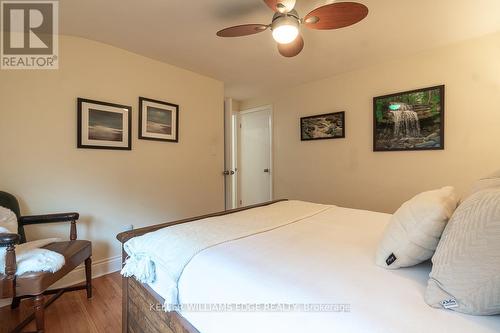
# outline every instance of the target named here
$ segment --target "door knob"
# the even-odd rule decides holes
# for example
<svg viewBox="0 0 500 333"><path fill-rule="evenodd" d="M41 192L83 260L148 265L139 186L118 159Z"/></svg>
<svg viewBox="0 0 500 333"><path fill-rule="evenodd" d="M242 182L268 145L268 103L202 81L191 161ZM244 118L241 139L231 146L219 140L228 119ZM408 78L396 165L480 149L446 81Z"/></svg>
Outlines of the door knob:
<svg viewBox="0 0 500 333"><path fill-rule="evenodd" d="M267 168L265 169L264 170L265 173L270 173L270 169Z"/></svg>

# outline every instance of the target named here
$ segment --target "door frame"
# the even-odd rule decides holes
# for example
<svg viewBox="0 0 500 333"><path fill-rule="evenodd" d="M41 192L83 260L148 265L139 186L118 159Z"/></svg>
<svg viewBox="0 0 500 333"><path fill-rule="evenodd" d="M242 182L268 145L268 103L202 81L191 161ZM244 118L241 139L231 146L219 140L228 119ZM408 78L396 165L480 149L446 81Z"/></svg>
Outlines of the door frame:
<svg viewBox="0 0 500 333"><path fill-rule="evenodd" d="M237 137L238 133L237 129L238 119L237 117L238 111L234 110L233 106L234 102L232 98L226 98L224 101L224 169L223 173L224 181L224 202L225 210L237 208L238 206L238 191L237 187L238 183L237 172L237 159L236 150L238 142ZM234 172L233 174L225 175L225 171Z"/></svg>
<svg viewBox="0 0 500 333"><path fill-rule="evenodd" d="M270 163L270 182L269 191L271 200L274 200L274 143L273 136L274 130L273 126L274 120L274 113L273 106L274 105L271 104L243 110L237 112L237 134L235 137L235 142L233 142L234 151L236 156L236 163L239 168L240 162L240 156L239 145L241 142L241 116L246 114L265 111L269 111L269 131L270 153L269 159ZM237 204L240 208L241 191L239 172L239 169L236 173L237 192L236 194Z"/></svg>

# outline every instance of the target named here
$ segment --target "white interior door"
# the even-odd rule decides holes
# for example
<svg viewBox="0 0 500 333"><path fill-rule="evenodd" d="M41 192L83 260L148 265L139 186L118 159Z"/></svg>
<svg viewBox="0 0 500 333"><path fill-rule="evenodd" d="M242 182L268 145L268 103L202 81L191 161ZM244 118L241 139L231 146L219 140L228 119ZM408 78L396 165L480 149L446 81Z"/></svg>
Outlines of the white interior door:
<svg viewBox="0 0 500 333"><path fill-rule="evenodd" d="M245 206L264 202L272 200L272 111L270 107L263 108L241 112L239 119L240 123L239 148L239 162L238 167L240 200L239 201L240 206Z"/></svg>

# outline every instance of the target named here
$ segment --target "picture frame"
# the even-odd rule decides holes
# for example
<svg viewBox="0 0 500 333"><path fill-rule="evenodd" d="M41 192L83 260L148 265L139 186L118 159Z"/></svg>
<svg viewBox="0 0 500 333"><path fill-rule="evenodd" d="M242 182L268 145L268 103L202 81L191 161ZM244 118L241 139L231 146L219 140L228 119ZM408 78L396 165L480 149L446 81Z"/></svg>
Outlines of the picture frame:
<svg viewBox="0 0 500 333"><path fill-rule="evenodd" d="M301 141L325 140L332 139L340 139L346 137L345 120L345 111L332 113L309 116L300 118L300 123Z"/></svg>
<svg viewBox="0 0 500 333"><path fill-rule="evenodd" d="M132 107L118 104L82 98L77 98L77 148L93 149L132 150L131 134L132 130L131 117L132 111Z"/></svg>
<svg viewBox="0 0 500 333"><path fill-rule="evenodd" d="M179 105L153 99L143 97L139 97L139 139L146 140L160 141L178 143L179 141Z"/></svg>
<svg viewBox="0 0 500 333"><path fill-rule="evenodd" d="M373 98L373 152L394 151L445 150L445 85L431 87L396 93Z"/></svg>

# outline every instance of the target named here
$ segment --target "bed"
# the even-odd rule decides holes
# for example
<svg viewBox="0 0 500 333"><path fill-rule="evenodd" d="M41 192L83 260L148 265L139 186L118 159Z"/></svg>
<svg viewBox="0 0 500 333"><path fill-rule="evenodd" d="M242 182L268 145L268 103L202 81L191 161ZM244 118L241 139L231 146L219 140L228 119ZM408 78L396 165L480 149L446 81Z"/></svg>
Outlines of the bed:
<svg viewBox="0 0 500 333"><path fill-rule="evenodd" d="M431 267L429 262L411 268L389 271L374 265L375 250L391 215L332 206L325 206L313 214L306 215L271 228L216 244L196 253L184 267L178 281L178 307L167 313L162 305L170 297L167 288L169 276L165 270L157 266L155 280L149 283L141 283L133 278L123 278L123 332L214 333L287 332L291 333L320 331L345 332L451 332L455 333L466 332L488 333L500 332L500 316L475 317L429 307L422 299ZM293 215L293 208L304 203L292 201L277 201L255 206L173 222L119 234L118 239L123 243L133 238L180 224L207 222L224 217L230 220L239 221L241 214L252 215L279 207Z"/></svg>

